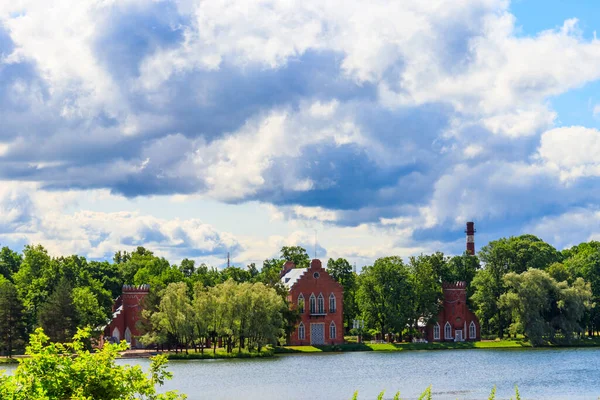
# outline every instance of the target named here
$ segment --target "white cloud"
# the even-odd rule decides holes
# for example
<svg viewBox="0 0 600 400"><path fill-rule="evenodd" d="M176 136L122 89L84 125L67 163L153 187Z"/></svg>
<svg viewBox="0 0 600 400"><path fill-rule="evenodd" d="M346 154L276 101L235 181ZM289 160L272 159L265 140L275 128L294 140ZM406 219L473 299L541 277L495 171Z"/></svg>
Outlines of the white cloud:
<svg viewBox="0 0 600 400"><path fill-rule="evenodd" d="M561 180L565 181L588 176L600 176L600 131L594 129L577 126L572 126L552 129L542 134L537 156L544 164L548 168L553 171L557 171L560 175Z"/></svg>
<svg viewBox="0 0 600 400"><path fill-rule="evenodd" d="M77 202L90 194L72 191L66 192L48 192L37 189L35 184L12 183L2 182L0 189L0 242L5 243L41 243L54 255L79 254L94 258L111 258L116 250L131 250L140 245L148 248L174 262L186 257L195 258L214 259L215 255L224 254L230 249L238 249L242 246L232 234L225 232L218 232L214 227L196 219L167 219L130 211L110 212L102 212L79 209ZM105 193L97 192L98 197L107 201Z"/></svg>
<svg viewBox="0 0 600 400"><path fill-rule="evenodd" d="M596 104L593 109L593 114L594 116L598 116L600 113L600 104Z"/></svg>
<svg viewBox="0 0 600 400"><path fill-rule="evenodd" d="M534 234L541 238L554 244L557 248L561 249L571 247L585 241L596 240L600 240L600 212L596 209L576 208L565 213L555 216L547 216L533 222L524 227L524 231L530 233Z"/></svg>

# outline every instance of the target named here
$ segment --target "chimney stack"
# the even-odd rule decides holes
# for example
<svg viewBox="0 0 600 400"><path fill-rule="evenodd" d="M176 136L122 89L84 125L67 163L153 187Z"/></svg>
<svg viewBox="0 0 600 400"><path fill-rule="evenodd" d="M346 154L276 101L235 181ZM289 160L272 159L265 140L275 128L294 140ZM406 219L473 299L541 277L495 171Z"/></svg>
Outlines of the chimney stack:
<svg viewBox="0 0 600 400"><path fill-rule="evenodd" d="M467 222L466 225L466 231L465 229L466 237L466 249L467 253L471 255L475 255L475 250L474 235L476 231L474 227L474 222Z"/></svg>

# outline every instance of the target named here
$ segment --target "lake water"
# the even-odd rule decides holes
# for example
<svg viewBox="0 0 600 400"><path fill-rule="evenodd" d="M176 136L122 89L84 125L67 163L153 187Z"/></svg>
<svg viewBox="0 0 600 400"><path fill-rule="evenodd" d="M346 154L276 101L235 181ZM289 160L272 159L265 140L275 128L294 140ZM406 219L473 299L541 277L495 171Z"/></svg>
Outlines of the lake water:
<svg viewBox="0 0 600 400"><path fill-rule="evenodd" d="M381 390L386 390L386 399L391 399L398 389L403 399L414 399L431 384L435 399L486 399L492 387L497 386L497 399L507 399L514 395L514 384L518 385L523 399L597 399L600 394L600 348L585 348L580 349L501 350L464 350L385 352L366 352L327 354L287 355L269 359L172 361L169 368L175 377L164 386L165 390L177 389L188 395L190 400L209 399L246 399L250 400L311 399L350 399L355 390L359 390L359 399L375 399ZM135 360L120 360L119 363L138 363L146 368L149 363L147 359Z"/></svg>

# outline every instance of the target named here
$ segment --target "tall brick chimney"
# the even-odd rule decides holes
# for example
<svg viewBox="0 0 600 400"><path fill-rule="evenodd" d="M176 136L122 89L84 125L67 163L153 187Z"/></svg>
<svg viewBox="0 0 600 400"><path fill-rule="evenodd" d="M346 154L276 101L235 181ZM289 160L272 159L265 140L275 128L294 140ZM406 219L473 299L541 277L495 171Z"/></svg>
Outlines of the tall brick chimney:
<svg viewBox="0 0 600 400"><path fill-rule="evenodd" d="M471 255L475 255L475 248L474 235L476 231L474 227L474 222L467 222L466 225L466 231L465 229L466 237L466 249L467 253Z"/></svg>

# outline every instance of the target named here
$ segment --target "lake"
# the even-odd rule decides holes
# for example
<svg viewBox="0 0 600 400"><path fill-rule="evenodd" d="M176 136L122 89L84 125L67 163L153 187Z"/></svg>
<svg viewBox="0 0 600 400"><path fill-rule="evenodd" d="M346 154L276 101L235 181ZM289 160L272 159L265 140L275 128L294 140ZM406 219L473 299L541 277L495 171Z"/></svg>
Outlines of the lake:
<svg viewBox="0 0 600 400"><path fill-rule="evenodd" d="M280 356L272 359L171 361L169 368L175 377L164 386L164 390L177 389L187 394L190 400L209 399L247 399L251 400L310 399L350 399L355 390L359 390L359 399L375 399L381 390L386 390L386 399L391 399L398 389L403 399L414 399L431 384L435 399L486 399L492 387L497 385L497 399L507 399L514 395L514 384L518 385L523 399L596 399L600 394L600 348L583 348L578 349L500 350L464 350L336 353ZM150 363L147 359L119 360L119 363L138 363L145 367Z"/></svg>

